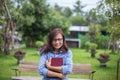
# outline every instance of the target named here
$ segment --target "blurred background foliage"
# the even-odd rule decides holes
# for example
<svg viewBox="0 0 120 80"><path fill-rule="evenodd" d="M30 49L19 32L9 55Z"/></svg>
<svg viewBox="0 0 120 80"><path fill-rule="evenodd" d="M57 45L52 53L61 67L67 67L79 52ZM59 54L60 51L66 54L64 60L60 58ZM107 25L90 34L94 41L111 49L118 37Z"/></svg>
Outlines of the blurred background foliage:
<svg viewBox="0 0 120 80"><path fill-rule="evenodd" d="M116 50L116 43L120 38L120 4L119 0L100 0L97 5L97 7L92 9L88 11L84 11L83 8L87 6L82 4L80 0L76 0L76 3L74 4L74 8L72 9L68 7L61 7L58 5L57 4L53 7L50 6L47 2L47 0L4 0L0 0L0 38L1 36L0 42L3 42L3 44L0 44L0 46L4 48L4 52L9 55L9 51L6 47L14 43L12 37L8 38L8 36L13 36L14 32L17 31L22 38L22 43L26 45L26 47L35 47L35 42L37 41L41 41L45 42L46 38L46 36L53 28L58 27L62 29L67 36L69 33L69 27L72 26L89 26L90 30L88 33L80 38L82 42L84 42L81 47L84 48L85 48L85 43L86 41L90 41L98 44L98 48L101 48L112 49L113 54ZM112 46L109 44L110 42L112 45ZM8 32L12 31L11 32L11 33Z"/></svg>

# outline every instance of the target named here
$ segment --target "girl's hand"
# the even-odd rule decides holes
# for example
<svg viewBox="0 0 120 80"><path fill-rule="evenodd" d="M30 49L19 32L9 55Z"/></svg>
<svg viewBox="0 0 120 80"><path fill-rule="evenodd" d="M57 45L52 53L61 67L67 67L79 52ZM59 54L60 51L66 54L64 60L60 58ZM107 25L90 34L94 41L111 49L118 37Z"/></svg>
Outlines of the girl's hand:
<svg viewBox="0 0 120 80"><path fill-rule="evenodd" d="M66 76L67 75L61 74L60 73L59 78L64 79Z"/></svg>
<svg viewBox="0 0 120 80"><path fill-rule="evenodd" d="M51 57L50 59L46 61L46 65L48 69L51 67Z"/></svg>

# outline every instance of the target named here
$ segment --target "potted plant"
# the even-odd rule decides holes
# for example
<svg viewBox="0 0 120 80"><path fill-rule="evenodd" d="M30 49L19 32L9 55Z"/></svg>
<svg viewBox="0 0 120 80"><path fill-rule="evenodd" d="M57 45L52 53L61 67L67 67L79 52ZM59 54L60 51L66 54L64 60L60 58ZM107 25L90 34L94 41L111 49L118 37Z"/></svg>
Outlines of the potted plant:
<svg viewBox="0 0 120 80"><path fill-rule="evenodd" d="M43 46L43 42L41 41L36 41L35 46L36 44L37 50L37 54L40 54L41 47Z"/></svg>
<svg viewBox="0 0 120 80"><path fill-rule="evenodd" d="M19 50L15 52L13 56L17 59L17 63L18 65L20 61L24 58L26 53L20 50Z"/></svg>
<svg viewBox="0 0 120 80"><path fill-rule="evenodd" d="M109 60L109 55L106 53L102 53L98 55L100 56L96 59L100 62L100 66L102 67L106 67L106 61L107 63L110 59Z"/></svg>
<svg viewBox="0 0 120 80"><path fill-rule="evenodd" d="M91 56L91 57L95 57L97 45L96 43L90 43L90 48L91 52L90 50Z"/></svg>
<svg viewBox="0 0 120 80"><path fill-rule="evenodd" d="M87 41L85 44L86 51L88 52L90 48L90 42Z"/></svg>

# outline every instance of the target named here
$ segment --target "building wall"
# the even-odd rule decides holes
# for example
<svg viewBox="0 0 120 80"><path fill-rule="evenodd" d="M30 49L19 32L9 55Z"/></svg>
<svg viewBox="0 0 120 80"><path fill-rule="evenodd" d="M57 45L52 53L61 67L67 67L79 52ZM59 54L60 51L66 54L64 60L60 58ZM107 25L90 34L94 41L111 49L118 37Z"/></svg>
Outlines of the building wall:
<svg viewBox="0 0 120 80"><path fill-rule="evenodd" d="M68 35L66 35L66 39L67 37L66 41L68 46L72 48L80 48L80 44L81 40L80 39L80 35L85 35L88 31L89 30L88 26L72 26L69 28L70 34Z"/></svg>

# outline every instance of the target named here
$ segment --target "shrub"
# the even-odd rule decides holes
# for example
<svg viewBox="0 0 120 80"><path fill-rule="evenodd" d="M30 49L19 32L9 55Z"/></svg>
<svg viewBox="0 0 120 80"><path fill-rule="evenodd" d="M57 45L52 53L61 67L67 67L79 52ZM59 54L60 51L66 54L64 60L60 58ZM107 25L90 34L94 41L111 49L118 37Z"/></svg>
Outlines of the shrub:
<svg viewBox="0 0 120 80"><path fill-rule="evenodd" d="M90 43L90 49L96 49L97 48L97 44L95 43Z"/></svg>
<svg viewBox="0 0 120 80"><path fill-rule="evenodd" d="M90 42L86 42L85 45L86 46L90 46Z"/></svg>
<svg viewBox="0 0 120 80"><path fill-rule="evenodd" d="M35 45L38 47L41 47L43 44L43 42L41 41L36 41Z"/></svg>

